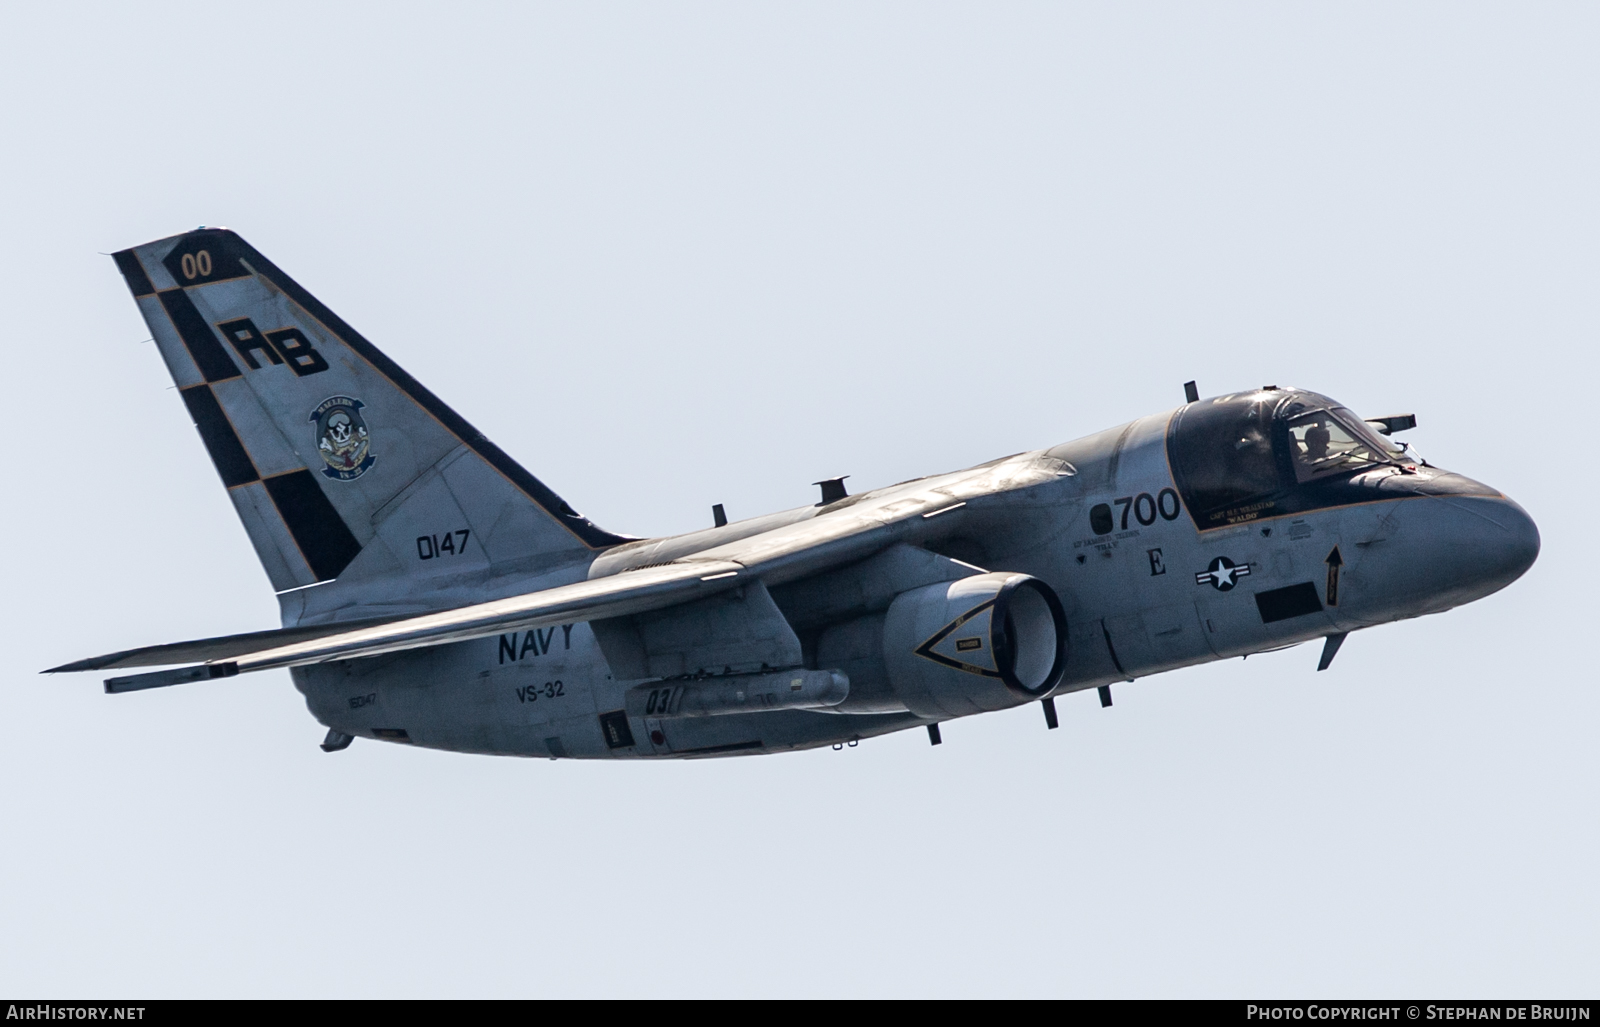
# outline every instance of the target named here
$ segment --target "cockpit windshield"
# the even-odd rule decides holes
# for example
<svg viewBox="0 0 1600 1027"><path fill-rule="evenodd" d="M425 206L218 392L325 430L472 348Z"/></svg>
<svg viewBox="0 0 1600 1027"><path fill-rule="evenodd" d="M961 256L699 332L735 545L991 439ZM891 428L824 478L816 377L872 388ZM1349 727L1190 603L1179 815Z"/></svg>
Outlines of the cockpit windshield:
<svg viewBox="0 0 1600 1027"><path fill-rule="evenodd" d="M1340 478L1373 466L1413 463L1403 448L1387 441L1355 414L1323 396L1299 390L1266 388L1255 392L1235 394L1188 404L1176 414L1169 433L1169 457L1185 501L1200 528L1235 524L1299 508L1311 500L1299 494L1301 487Z"/></svg>
<svg viewBox="0 0 1600 1027"><path fill-rule="evenodd" d="M1363 422L1347 410L1340 408L1336 411L1320 410L1295 417L1288 421L1288 443L1297 481L1304 482L1330 474L1354 470L1389 460L1389 448L1373 437Z"/></svg>

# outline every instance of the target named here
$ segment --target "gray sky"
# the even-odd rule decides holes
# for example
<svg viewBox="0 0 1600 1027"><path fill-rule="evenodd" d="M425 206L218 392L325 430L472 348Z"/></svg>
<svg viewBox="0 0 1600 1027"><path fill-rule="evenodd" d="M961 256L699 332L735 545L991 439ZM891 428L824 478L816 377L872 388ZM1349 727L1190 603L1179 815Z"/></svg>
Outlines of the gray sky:
<svg viewBox="0 0 1600 1027"><path fill-rule="evenodd" d="M0 293L6 316L0 731L0 992L69 995L882 995L1593 996L1600 981L1600 701L1595 694L1594 415L1581 397L1596 375L1600 12L1591 4L1450 4L166 5L10 5L0 10ZM651 765L499 760L361 742L333 757L284 672L112 698L92 675L43 679L40 668L116 648L274 626L273 596L107 252L201 224L234 227L585 513L610 530L659 535L707 525L714 501L737 517L811 502L815 479L848 472L857 490L1074 438L1178 403L1190 377L1208 394L1268 383L1314 387L1369 415L1416 412L1413 440L1431 461L1504 488L1539 521L1544 554L1523 581L1469 608L1354 635L1326 674L1311 646L1120 685L1111 711L1085 693L1061 701L1062 729L1047 733L1036 706L947 724L938 750L919 732L801 755Z"/></svg>

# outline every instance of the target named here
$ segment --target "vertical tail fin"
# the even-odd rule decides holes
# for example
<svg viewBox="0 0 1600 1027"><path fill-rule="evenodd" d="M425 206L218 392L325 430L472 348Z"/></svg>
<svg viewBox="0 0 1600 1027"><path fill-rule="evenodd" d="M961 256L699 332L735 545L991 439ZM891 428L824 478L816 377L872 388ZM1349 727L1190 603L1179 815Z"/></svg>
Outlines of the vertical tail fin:
<svg viewBox="0 0 1600 1027"><path fill-rule="evenodd" d="M354 585L482 570L534 570L625 541L586 519L246 242L227 229L201 229L113 254L275 590L281 592L335 579Z"/></svg>

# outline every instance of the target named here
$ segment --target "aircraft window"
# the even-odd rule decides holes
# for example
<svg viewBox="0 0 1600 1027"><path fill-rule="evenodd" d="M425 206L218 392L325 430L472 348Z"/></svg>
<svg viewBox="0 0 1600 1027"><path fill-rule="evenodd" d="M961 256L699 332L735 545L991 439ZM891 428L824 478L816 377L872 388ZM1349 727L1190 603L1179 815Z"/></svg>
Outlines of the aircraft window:
<svg viewBox="0 0 1600 1027"><path fill-rule="evenodd" d="M1304 482L1334 473L1345 472L1388 461L1390 455L1387 447L1371 438L1372 433L1351 427L1346 421L1325 410L1302 415L1290 421L1288 427L1289 443L1298 482Z"/></svg>
<svg viewBox="0 0 1600 1027"><path fill-rule="evenodd" d="M1271 442L1271 418L1277 395L1262 398L1254 396L1230 398L1188 405L1182 412L1176 433L1173 453L1189 507L1207 523L1225 517L1230 508L1283 487Z"/></svg>
<svg viewBox="0 0 1600 1027"><path fill-rule="evenodd" d="M1401 463L1415 462L1408 456L1406 447L1396 440L1380 434L1366 421L1347 408L1335 406L1332 411L1342 423L1350 427L1351 431L1370 445L1376 447L1375 451Z"/></svg>

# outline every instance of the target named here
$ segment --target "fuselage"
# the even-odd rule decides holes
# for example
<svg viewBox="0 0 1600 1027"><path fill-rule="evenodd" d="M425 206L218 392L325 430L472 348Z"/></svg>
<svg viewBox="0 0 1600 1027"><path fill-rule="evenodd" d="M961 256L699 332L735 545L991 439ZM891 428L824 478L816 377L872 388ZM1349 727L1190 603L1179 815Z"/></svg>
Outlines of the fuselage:
<svg viewBox="0 0 1600 1027"><path fill-rule="evenodd" d="M1449 609L1500 590L1531 566L1540 546L1536 527L1520 506L1493 488L1425 464L1325 397L1297 390L1266 389L1192 403L1056 447L994 461L977 469L900 484L828 505L800 508L694 533L615 546L586 563L564 565L494 585L507 595L671 560L854 505L950 487L978 472L1005 485L1014 476L1030 483L974 496L954 515L919 526L915 545L983 570L1021 572L1044 580L1061 599L1071 643L1058 693L1096 687ZM578 623L360 660L294 669L294 678L315 717L337 731L451 750L540 757L637 758L752 754L839 744L946 719L896 708L893 695L862 679L850 693L880 697L831 711L785 710L672 720L622 715L625 693L641 681L616 679L588 624ZM801 633L828 579L801 568L767 582L778 606Z"/></svg>

